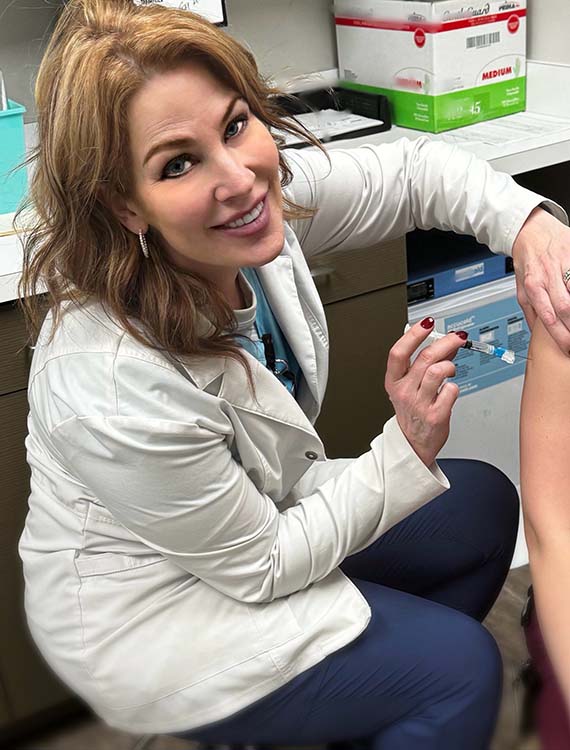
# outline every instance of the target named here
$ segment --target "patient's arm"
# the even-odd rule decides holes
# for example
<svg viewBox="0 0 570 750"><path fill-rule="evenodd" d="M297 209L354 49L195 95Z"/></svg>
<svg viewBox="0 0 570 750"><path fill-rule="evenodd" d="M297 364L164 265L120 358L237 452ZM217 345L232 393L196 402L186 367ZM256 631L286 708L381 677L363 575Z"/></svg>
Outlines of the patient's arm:
<svg viewBox="0 0 570 750"><path fill-rule="evenodd" d="M570 711L570 358L563 355L554 341L538 320L533 330L521 411L521 485L525 523L525 529L538 614L545 641L567 705Z"/></svg>

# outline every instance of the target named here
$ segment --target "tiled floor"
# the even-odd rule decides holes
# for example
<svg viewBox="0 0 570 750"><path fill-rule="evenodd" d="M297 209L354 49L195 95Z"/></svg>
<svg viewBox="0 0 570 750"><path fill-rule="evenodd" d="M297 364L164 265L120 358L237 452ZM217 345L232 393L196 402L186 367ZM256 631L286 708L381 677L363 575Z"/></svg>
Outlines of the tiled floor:
<svg viewBox="0 0 570 750"><path fill-rule="evenodd" d="M526 648L519 624L520 614L529 583L528 567L524 567L511 572L497 603L487 619L486 624L497 640L503 654L505 673L503 703L496 734L490 750L541 750L535 737L522 739L519 732L522 692L516 681L520 667L526 658ZM41 737L35 737L10 748L10 750L189 750L192 746L187 742L167 737L141 738L111 730L94 719L82 719L61 727Z"/></svg>

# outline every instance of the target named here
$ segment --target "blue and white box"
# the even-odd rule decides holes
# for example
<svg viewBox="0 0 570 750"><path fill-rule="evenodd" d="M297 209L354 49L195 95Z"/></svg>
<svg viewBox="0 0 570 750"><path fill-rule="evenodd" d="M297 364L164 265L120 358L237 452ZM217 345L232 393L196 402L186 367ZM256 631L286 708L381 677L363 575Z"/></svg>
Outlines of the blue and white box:
<svg viewBox="0 0 570 750"><path fill-rule="evenodd" d="M24 132L24 115L26 111L25 107L11 100L8 100L8 109L0 111L0 214L9 214L15 212L23 200L27 191L27 173L26 168L22 166L26 155Z"/></svg>
<svg viewBox="0 0 570 750"><path fill-rule="evenodd" d="M516 355L515 364L510 365L494 357L471 351L460 349L455 361L457 368L456 377L452 380L459 386L460 396L453 409L449 439L441 452L440 457L475 458L499 467L520 489L519 435L520 404L530 337L530 332L516 297L515 277L511 276L458 293L414 305L409 308L410 323L417 322L427 316L435 317L437 331L466 330L472 340L480 340L514 350ZM512 567L525 564L528 560L521 526Z"/></svg>

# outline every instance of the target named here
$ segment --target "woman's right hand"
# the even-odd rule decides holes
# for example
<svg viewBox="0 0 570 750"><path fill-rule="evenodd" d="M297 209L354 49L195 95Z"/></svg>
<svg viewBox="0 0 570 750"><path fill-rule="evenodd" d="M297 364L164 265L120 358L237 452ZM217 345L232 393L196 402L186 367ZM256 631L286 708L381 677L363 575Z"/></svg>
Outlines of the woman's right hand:
<svg viewBox="0 0 570 750"><path fill-rule="evenodd" d="M445 379L455 376L456 369L452 359L468 337L464 331L453 332L421 350L412 365L410 359L415 350L424 342L433 330L434 318L427 318L413 326L394 344L389 354L385 382L385 388L393 405L400 428L416 453L426 466L431 466L449 436L451 411L459 394L459 387L453 383L444 383Z"/></svg>

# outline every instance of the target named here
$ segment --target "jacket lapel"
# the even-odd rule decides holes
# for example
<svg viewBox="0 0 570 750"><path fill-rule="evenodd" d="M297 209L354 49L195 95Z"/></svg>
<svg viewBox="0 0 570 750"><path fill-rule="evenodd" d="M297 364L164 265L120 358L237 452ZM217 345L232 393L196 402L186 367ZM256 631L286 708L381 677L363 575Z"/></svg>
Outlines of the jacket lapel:
<svg viewBox="0 0 570 750"><path fill-rule="evenodd" d="M280 255L273 261L265 266L258 268L257 272L263 286L266 296L280 327L300 366L313 401L318 402L317 365L315 347L311 330L305 317L299 296L291 257L287 255Z"/></svg>
<svg viewBox="0 0 570 750"><path fill-rule="evenodd" d="M256 413L299 429L314 437L315 433L312 424L294 398L287 393L284 387L273 374L248 352L244 351L252 372L255 388L255 394L251 391L245 370L239 362L229 358L200 358L171 360L178 371L198 388L226 400L232 407L252 413Z"/></svg>

